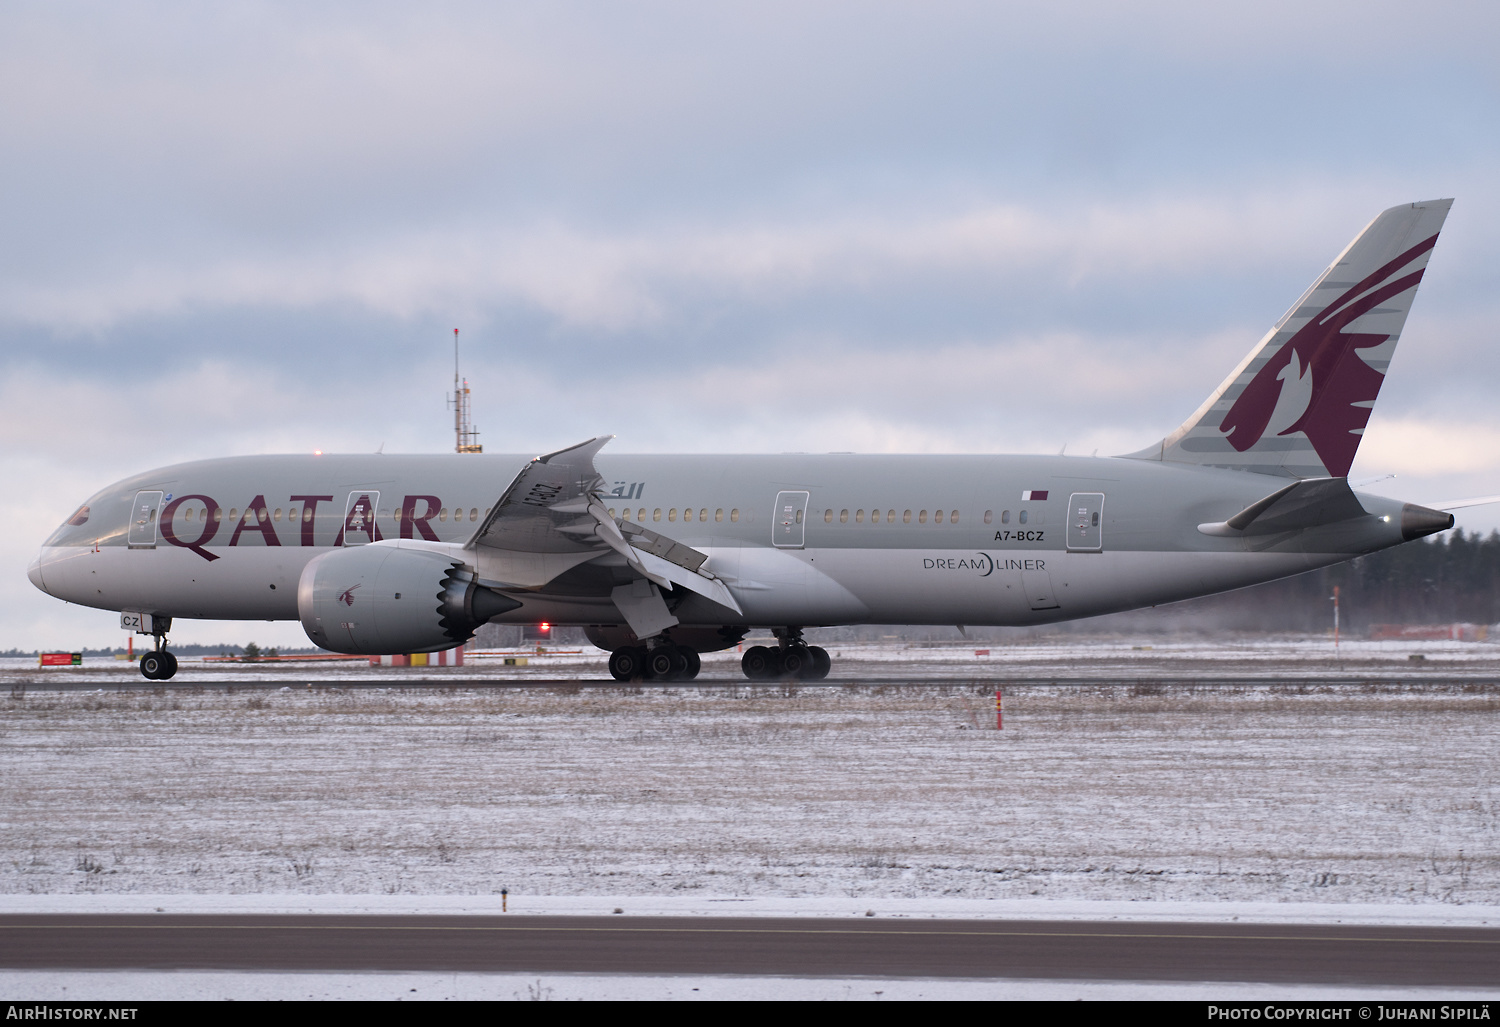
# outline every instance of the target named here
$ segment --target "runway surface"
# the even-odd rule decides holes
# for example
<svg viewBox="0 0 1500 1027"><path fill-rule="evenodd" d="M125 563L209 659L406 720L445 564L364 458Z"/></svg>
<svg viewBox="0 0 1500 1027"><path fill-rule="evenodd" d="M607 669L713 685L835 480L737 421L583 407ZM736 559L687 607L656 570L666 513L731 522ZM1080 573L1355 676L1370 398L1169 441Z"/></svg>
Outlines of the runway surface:
<svg viewBox="0 0 1500 1027"><path fill-rule="evenodd" d="M13 692L65 692L182 690L389 689L759 689L778 694L786 689L856 687L860 688L913 687L971 688L989 691L1011 687L1212 687L1234 688L1280 686L1307 688L1383 686L1423 686L1440 687L1490 685L1500 680L1500 675L1452 677L1423 674L1348 676L1287 674L1252 677L1210 676L1125 676L1065 677L1037 676L855 677L807 681L751 681L742 677L700 678L689 681L620 682L609 678L410 678L346 679L286 674L272 678L231 680L186 677L160 683L132 677L121 681L69 681L61 676L12 686Z"/></svg>
<svg viewBox="0 0 1500 1027"><path fill-rule="evenodd" d="M1500 987L1500 930L1482 928L1047 921L635 917L312 915L37 915L0 916L0 966L8 969L93 970L415 971L628 974L701 974L1203 981L1411 986Z"/></svg>

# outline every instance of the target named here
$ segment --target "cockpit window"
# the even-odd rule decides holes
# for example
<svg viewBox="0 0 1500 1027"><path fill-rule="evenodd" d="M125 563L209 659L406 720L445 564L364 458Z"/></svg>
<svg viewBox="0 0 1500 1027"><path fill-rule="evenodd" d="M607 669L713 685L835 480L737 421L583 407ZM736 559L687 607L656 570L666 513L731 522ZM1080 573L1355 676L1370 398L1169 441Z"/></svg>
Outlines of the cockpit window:
<svg viewBox="0 0 1500 1027"><path fill-rule="evenodd" d="M80 507L76 513L65 522L72 526L80 526L84 524L89 520L90 507L86 505Z"/></svg>

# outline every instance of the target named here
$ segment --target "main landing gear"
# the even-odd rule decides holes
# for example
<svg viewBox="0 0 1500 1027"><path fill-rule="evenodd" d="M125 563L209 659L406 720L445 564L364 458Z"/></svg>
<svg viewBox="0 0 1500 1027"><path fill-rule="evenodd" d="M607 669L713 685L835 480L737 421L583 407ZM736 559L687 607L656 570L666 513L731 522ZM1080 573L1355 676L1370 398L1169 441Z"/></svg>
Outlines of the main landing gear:
<svg viewBox="0 0 1500 1027"><path fill-rule="evenodd" d="M823 647L807 645L802 637L802 628L796 627L773 630L780 643L777 648L754 646L744 652L742 659L742 670L745 676L753 680L820 680L827 677L831 668L831 658Z"/></svg>
<svg viewBox="0 0 1500 1027"><path fill-rule="evenodd" d="M178 668L177 658L166 649L166 635L162 633L154 635L155 643L154 650L143 655L138 662L140 671L147 680L167 680L174 676Z"/></svg>
<svg viewBox="0 0 1500 1027"><path fill-rule="evenodd" d="M611 675L618 681L643 680L667 681L676 680L691 680L697 676L701 668L700 656L696 651L664 642L649 648L642 646L628 646L617 649L610 655L609 668Z"/></svg>

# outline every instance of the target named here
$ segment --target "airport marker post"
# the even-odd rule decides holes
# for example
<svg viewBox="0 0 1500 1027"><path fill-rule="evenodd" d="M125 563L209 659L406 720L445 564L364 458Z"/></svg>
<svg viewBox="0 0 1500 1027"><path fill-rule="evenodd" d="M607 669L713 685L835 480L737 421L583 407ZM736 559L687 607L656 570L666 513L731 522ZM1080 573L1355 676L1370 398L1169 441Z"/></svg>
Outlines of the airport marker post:
<svg viewBox="0 0 1500 1027"><path fill-rule="evenodd" d="M1002 692L998 688L995 693L995 703L997 730L1003 730L1003 713Z"/></svg>
<svg viewBox="0 0 1500 1027"><path fill-rule="evenodd" d="M508 889L502 887L502 913L507 912L508 900Z"/></svg>

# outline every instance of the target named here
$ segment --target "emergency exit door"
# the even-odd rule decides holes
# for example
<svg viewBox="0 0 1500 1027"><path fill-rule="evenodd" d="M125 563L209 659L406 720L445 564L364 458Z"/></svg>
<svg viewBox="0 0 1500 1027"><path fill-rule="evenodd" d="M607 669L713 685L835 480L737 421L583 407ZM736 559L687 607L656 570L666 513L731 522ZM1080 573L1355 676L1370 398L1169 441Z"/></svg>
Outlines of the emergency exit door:
<svg viewBox="0 0 1500 1027"><path fill-rule="evenodd" d="M1102 552L1102 510L1105 496L1101 493L1073 493L1070 498L1067 511L1067 550L1074 552Z"/></svg>
<svg viewBox="0 0 1500 1027"><path fill-rule="evenodd" d="M778 547L787 548L800 548L804 546L805 532L805 516L810 494L807 490L778 492L773 519L773 544Z"/></svg>

